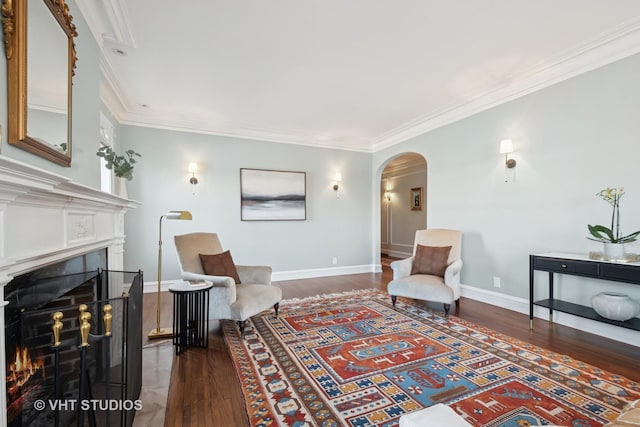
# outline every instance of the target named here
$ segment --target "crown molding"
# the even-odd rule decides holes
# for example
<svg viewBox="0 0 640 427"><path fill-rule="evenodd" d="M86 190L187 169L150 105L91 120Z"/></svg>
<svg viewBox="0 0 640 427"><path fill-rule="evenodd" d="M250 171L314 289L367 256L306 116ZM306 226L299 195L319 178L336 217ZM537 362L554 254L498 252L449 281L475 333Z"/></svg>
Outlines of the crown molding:
<svg viewBox="0 0 640 427"><path fill-rule="evenodd" d="M189 132L216 136L290 144L347 151L366 152L371 152L370 144L366 141L350 141L348 145L341 141L321 140L313 136L302 132L262 129L254 127L233 125L228 123L204 123L166 120L166 118L154 118L147 115L136 117L136 114L128 113L120 117L116 117L121 125L127 125L183 132Z"/></svg>
<svg viewBox="0 0 640 427"><path fill-rule="evenodd" d="M372 141L372 151L376 152L468 117L576 76L612 63L640 52L640 19L635 19L583 45L564 53L541 65L519 81L486 93L480 94L468 101L457 103L417 118L390 131Z"/></svg>
<svg viewBox="0 0 640 427"><path fill-rule="evenodd" d="M100 85L100 97L104 104L108 107L115 118L120 122L127 115L127 111L132 111L132 107L129 102L128 98L124 95L125 91L121 89L121 86L117 77L114 73L108 58L101 52L99 59L100 63L99 65L101 74Z"/></svg>
<svg viewBox="0 0 640 427"><path fill-rule="evenodd" d="M135 37L130 23L129 14L125 0L76 0L77 5L92 33L94 38L101 47L105 44L112 44L134 48L136 47Z"/></svg>

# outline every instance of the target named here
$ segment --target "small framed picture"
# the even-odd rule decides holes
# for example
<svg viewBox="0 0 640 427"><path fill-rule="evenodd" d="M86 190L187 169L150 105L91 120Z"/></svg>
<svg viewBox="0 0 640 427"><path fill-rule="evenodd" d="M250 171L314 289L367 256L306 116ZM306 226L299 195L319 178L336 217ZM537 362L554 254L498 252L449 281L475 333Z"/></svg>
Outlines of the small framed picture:
<svg viewBox="0 0 640 427"><path fill-rule="evenodd" d="M422 210L423 204L423 187L416 187L418 188L413 188L410 190L411 210Z"/></svg>

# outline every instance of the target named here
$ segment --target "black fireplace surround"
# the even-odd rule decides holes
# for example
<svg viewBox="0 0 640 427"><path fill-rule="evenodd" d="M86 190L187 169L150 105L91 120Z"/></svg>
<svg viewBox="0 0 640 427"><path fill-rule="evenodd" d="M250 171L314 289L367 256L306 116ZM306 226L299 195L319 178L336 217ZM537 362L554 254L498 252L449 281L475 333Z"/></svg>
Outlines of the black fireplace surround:
<svg viewBox="0 0 640 427"><path fill-rule="evenodd" d="M107 271L107 250L103 249L39 268L16 277L5 286L5 322L7 425L11 427L40 426L131 426L137 409L143 405L140 401L142 356L142 272ZM82 310L91 315L87 346L82 345L80 314ZM109 286L112 281L131 287L122 295L109 295ZM54 345L54 312L59 320L59 345ZM103 320L110 316L109 327ZM111 335L105 334L111 328Z"/></svg>

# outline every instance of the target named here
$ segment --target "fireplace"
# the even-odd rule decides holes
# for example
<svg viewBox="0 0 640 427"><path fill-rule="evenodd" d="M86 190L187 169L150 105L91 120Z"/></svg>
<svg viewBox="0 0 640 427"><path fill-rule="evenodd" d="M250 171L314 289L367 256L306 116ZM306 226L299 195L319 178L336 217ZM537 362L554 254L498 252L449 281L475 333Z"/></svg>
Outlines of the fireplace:
<svg viewBox="0 0 640 427"><path fill-rule="evenodd" d="M84 371L89 373L87 383L98 400L108 393L104 385L107 372L114 386L107 389L112 399L124 390L129 398L138 386L125 376L131 371L140 372L141 360L138 356L124 361L117 359L129 356L121 350L135 330L128 330L132 322L127 322L139 314L132 310L134 297L142 283L142 274L124 272L124 217L128 211L137 207L139 203L75 183L67 177L0 155L0 293L0 328L8 335L0 341L0 377L5 377L6 389L0 395L0 427L8 425L7 413L24 404L29 399L37 399L38 393L49 393L56 366L70 379L59 391L65 399L66 388L80 381L80 369L78 360L78 308L84 303L91 315L89 345L84 351L88 365ZM62 311L61 343L57 365L52 354L53 315ZM111 305L113 331L125 329L125 334L115 334L108 340L104 338L104 309L107 304ZM31 290L16 286L15 279L36 282ZM68 263L55 275L50 271L57 263ZM9 344L8 336L15 337L19 328L23 338ZM69 408L70 401L62 400L68 408L58 408L60 412L76 413ZM59 276L55 286L45 278ZM65 362L73 356L77 362ZM21 415L22 426L28 424ZM122 296L125 290L129 291L128 296ZM126 415L127 425L132 420ZM71 346L66 340L75 340ZM109 350L110 357L103 356Z"/></svg>
<svg viewBox="0 0 640 427"><path fill-rule="evenodd" d="M6 383L7 425L11 427L80 425L121 426L131 425L135 411L142 404L138 401L141 384L141 272L134 273L109 271L105 269L107 252L103 249L39 268L14 278L5 288L8 304L5 310ZM133 284L124 296L110 297L107 292L111 280L126 281Z"/></svg>

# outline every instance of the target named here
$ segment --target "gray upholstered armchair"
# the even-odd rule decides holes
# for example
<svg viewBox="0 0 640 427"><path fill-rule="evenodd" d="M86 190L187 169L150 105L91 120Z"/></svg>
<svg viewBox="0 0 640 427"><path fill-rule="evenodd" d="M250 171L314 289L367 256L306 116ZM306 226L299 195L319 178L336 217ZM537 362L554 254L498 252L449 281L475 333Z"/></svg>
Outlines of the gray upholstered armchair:
<svg viewBox="0 0 640 427"><path fill-rule="evenodd" d="M247 319L273 306L277 317L279 304L282 297L282 292L280 288L271 285L271 267L265 266L254 266L234 265L241 283L237 283L232 277L224 275L216 276L206 274L199 254L216 255L224 252L216 233L205 233L201 232L175 236L174 240L176 247L183 280L206 280L213 283L213 287L210 292L210 319L226 319L236 321L243 336Z"/></svg>
<svg viewBox="0 0 640 427"><path fill-rule="evenodd" d="M460 272L462 268L461 249L461 232L457 230L441 229L416 230L413 253L412 257L394 262L390 265L393 271L393 280L389 282L387 290L395 307L397 296L443 303L445 314L449 312L450 304L454 302L459 307L460 289ZM421 259L416 260L417 251ZM450 246L452 248L447 252L445 248ZM417 247L420 245L427 249Z"/></svg>

